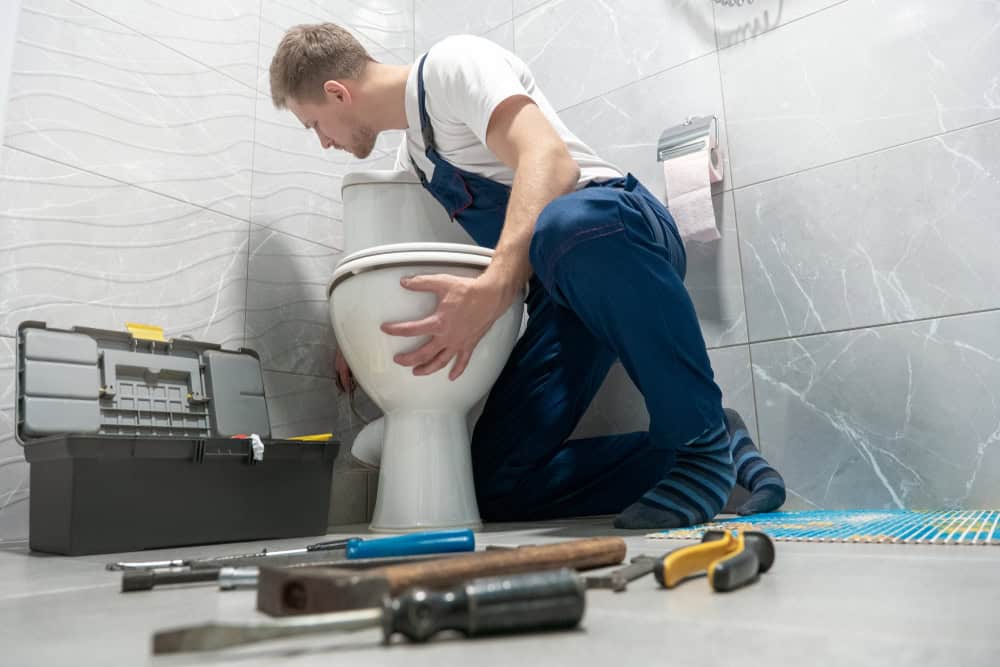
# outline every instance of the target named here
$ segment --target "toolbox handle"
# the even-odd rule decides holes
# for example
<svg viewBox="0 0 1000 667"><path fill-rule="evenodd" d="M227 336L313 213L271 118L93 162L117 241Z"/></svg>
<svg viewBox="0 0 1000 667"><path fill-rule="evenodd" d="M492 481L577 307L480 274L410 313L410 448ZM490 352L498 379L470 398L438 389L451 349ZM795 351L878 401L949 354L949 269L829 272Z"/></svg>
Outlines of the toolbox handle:
<svg viewBox="0 0 1000 667"><path fill-rule="evenodd" d="M246 443L246 450L241 452L237 450L231 451L210 451L206 449L206 440L202 439L193 440L192 463L202 464L208 459L227 459L237 457L244 459L248 465L256 465L262 463L254 458L251 440L248 439L241 441ZM240 439L234 439L234 442L240 442Z"/></svg>

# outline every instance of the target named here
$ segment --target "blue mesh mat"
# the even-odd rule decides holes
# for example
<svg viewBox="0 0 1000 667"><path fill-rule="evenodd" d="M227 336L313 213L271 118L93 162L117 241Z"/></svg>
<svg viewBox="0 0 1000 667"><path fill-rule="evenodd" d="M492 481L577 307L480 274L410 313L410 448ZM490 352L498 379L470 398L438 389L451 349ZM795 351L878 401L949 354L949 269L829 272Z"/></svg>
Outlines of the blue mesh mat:
<svg viewBox="0 0 1000 667"><path fill-rule="evenodd" d="M926 544L1000 544L1000 510L922 511L891 510L854 510L844 511L821 510L817 511L778 512L719 520L689 528L673 529L650 534L649 538L700 539L707 529L742 529L762 531L778 541Z"/></svg>

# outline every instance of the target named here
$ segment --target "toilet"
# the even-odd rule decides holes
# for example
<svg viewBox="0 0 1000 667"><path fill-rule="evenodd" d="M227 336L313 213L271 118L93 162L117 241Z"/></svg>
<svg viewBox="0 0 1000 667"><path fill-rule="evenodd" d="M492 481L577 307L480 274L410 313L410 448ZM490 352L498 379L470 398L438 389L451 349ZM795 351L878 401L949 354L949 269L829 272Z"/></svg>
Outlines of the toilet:
<svg viewBox="0 0 1000 667"><path fill-rule="evenodd" d="M340 349L360 385L385 414L378 489L371 529L380 533L481 526L474 488L467 416L471 408L490 390L512 351L521 327L523 298L512 304L479 342L464 373L454 381L447 379L451 364L429 376L413 376L412 369L393 362L394 355L418 348L427 337L408 338L385 335L380 329L381 323L422 319L435 310L438 297L432 293L404 290L399 283L404 276L442 273L470 277L478 276L488 265L494 251L474 245L466 233L423 188L417 178L408 172L372 171L345 175L342 186L345 256L336 266L328 291L330 315Z"/></svg>

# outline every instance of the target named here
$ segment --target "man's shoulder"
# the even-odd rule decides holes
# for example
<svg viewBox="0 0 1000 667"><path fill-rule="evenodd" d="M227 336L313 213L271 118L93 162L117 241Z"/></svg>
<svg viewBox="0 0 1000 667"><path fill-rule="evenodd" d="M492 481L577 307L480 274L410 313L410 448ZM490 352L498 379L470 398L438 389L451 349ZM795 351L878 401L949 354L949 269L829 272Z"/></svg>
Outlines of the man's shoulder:
<svg viewBox="0 0 1000 667"><path fill-rule="evenodd" d="M505 52L498 44L479 36L468 34L460 34L446 37L431 46L427 53L429 66L435 69L460 69L464 67L474 66L478 62L485 60L502 60Z"/></svg>
<svg viewBox="0 0 1000 667"><path fill-rule="evenodd" d="M435 54L441 53L460 54L471 49L475 50L484 49L492 50L499 47L495 43L480 36L469 34L458 34L445 37L434 44L429 51Z"/></svg>

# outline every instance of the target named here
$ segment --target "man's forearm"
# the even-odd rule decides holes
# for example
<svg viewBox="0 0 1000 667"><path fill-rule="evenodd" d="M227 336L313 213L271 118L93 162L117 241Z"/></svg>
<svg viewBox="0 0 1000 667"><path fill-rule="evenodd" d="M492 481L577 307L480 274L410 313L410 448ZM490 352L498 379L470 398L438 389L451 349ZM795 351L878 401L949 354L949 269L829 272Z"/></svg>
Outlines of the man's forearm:
<svg viewBox="0 0 1000 667"><path fill-rule="evenodd" d="M546 205L554 199L575 189L579 176L579 168L561 146L558 150L533 152L522 157L517 166L502 232L490 265L482 278L502 287L506 295L513 298L529 279L532 273L529 258L529 249L537 218Z"/></svg>

